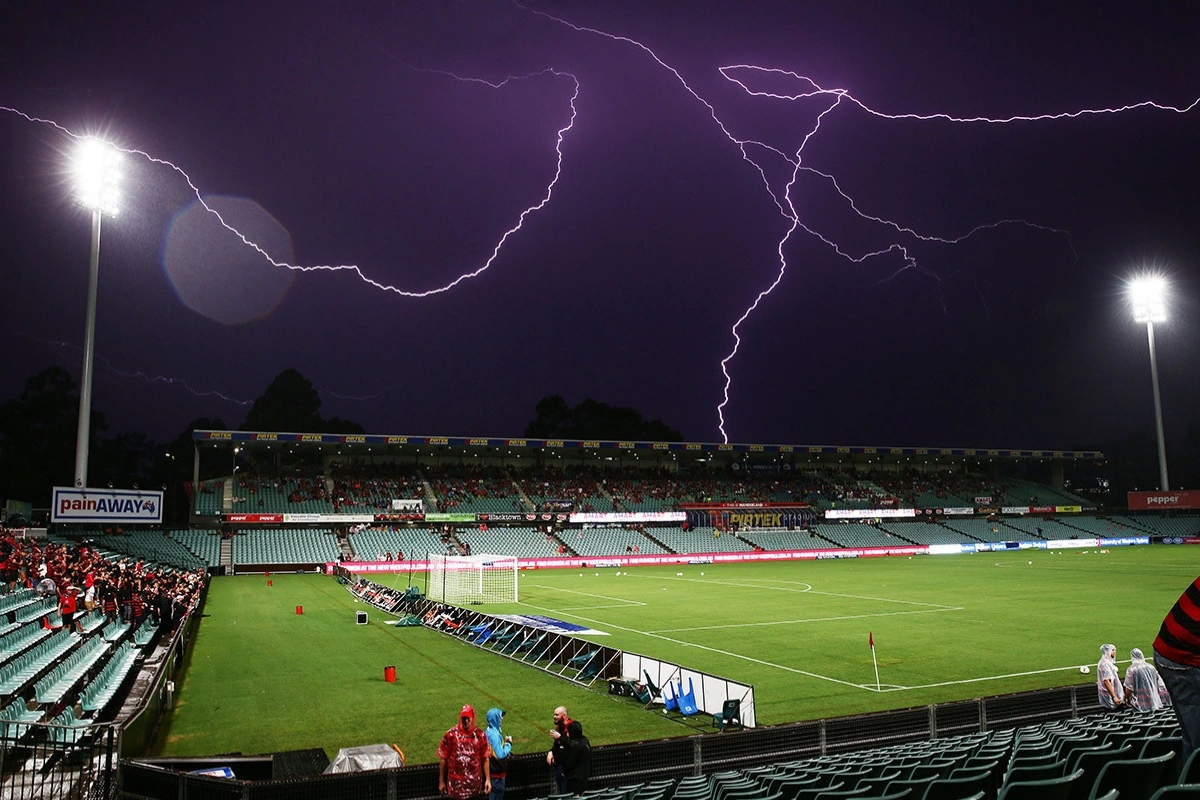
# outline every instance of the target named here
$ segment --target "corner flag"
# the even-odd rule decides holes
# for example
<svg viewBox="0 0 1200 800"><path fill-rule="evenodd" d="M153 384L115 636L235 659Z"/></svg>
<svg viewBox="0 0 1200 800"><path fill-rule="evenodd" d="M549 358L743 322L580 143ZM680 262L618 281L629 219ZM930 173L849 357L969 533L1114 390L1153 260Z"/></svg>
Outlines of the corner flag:
<svg viewBox="0 0 1200 800"><path fill-rule="evenodd" d="M873 632L869 632L869 636L868 643L871 650L876 680L877 691L881 691L878 668L873 637Z"/></svg>

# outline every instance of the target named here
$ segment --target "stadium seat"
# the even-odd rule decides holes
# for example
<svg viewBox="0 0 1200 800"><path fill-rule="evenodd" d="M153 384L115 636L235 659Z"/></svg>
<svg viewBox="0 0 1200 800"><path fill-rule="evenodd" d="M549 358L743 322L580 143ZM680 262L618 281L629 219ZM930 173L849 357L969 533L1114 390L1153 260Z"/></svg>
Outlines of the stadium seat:
<svg viewBox="0 0 1200 800"><path fill-rule="evenodd" d="M576 675L576 679L591 678L598 674L600 666L597 657L601 651L598 650L592 650L580 654L568 660L567 665L578 670Z"/></svg>
<svg viewBox="0 0 1200 800"><path fill-rule="evenodd" d="M1123 800L1148 800L1160 786L1160 776L1165 765L1172 761L1174 753L1163 754L1143 759L1115 760L1109 761L1101 770L1092 788L1090 796L1092 800L1096 800L1115 788Z"/></svg>
<svg viewBox="0 0 1200 800"><path fill-rule="evenodd" d="M735 698L725 700L721 711L713 715L713 725L719 728L717 730L724 730L727 725L734 725L741 726L740 707L740 699Z"/></svg>
<svg viewBox="0 0 1200 800"><path fill-rule="evenodd" d="M1166 736L1147 740L1140 752L1138 757L1143 759L1166 753L1172 754L1173 758L1164 765L1160 779L1160 785L1169 785L1179 783L1183 764L1182 757L1182 738L1175 736Z"/></svg>
<svg viewBox="0 0 1200 800"><path fill-rule="evenodd" d="M923 796L924 800L956 800L973 796L977 793L980 798L986 797L990 800L994 797L995 787L994 779L991 773L986 771L981 771L976 773L956 778L947 778L935 781L929 785Z"/></svg>
<svg viewBox="0 0 1200 800"><path fill-rule="evenodd" d="M648 671L643 670L646 681L645 685L650 693L651 699L646 704L647 708L656 699L662 699L662 691L653 681L650 677Z"/></svg>
<svg viewBox="0 0 1200 800"><path fill-rule="evenodd" d="M914 798L923 797L928 788L937 779L933 776L929 776L922 778L905 778L893 781L888 784L887 791L894 792L906 789L910 789Z"/></svg>
<svg viewBox="0 0 1200 800"><path fill-rule="evenodd" d="M1200 748L1192 752L1181 770L1177 783L1181 785L1200 785Z"/></svg>
<svg viewBox="0 0 1200 800"><path fill-rule="evenodd" d="M1113 760L1129 759L1135 755L1130 747L1126 746L1118 750L1084 751L1076 756L1075 769L1084 771L1079 782L1072 791L1072 800L1086 800L1090 795L1091 790L1105 764Z"/></svg>
<svg viewBox="0 0 1200 800"><path fill-rule="evenodd" d="M687 693L682 692L682 681L679 685L679 710L685 716L692 716L697 714L699 710L695 700L694 686L691 678L689 678L689 689Z"/></svg>
<svg viewBox="0 0 1200 800"><path fill-rule="evenodd" d="M1029 765L1024 765L1014 761L1005 776L1005 782L1024 782L1042 780L1061 776L1066 772L1066 759L1044 763L1037 763Z"/></svg>
<svg viewBox="0 0 1200 800"><path fill-rule="evenodd" d="M1165 786L1161 788L1152 795L1151 800L1182 800L1196 798L1200 798L1200 784L1179 784L1174 786Z"/></svg>
<svg viewBox="0 0 1200 800"><path fill-rule="evenodd" d="M1068 775L1058 778L1035 781L1030 781L1006 783L1002 788L998 796L998 800L1068 800L1071 796L1074 787L1082 778L1084 774L1083 770L1077 769Z"/></svg>
<svg viewBox="0 0 1200 800"><path fill-rule="evenodd" d="M678 699L672 684L668 681L663 690L662 696L664 701L665 711L671 711L678 710Z"/></svg>

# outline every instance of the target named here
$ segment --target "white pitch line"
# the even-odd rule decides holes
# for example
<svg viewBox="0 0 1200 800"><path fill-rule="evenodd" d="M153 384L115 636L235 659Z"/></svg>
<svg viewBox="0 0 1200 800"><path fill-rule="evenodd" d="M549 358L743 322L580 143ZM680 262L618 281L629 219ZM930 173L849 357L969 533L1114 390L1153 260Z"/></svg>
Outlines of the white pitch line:
<svg viewBox="0 0 1200 800"><path fill-rule="evenodd" d="M614 624L610 622L592 619L576 614L565 613L564 615L590 623L599 629L606 627L651 637L683 646L696 648L729 657L789 672L854 688L860 688L860 684L829 677L720 649L684 641L627 627ZM562 613L557 609L541 607L522 601L521 605L527 605L538 610L553 613Z"/></svg>
<svg viewBox="0 0 1200 800"><path fill-rule="evenodd" d="M657 629L646 633L671 633L710 630L718 630L751 627L784 625L839 621L895 616L937 613L943 613L949 611L961 611L963 607L940 607L928 609L838 616L832 617L821 617L761 622L754 622L666 629Z"/></svg>
<svg viewBox="0 0 1200 800"><path fill-rule="evenodd" d="M611 607L646 606L645 602L629 600L623 598L608 596L558 587L537 584L533 584L534 588L541 588L605 600L614 601L617 605Z"/></svg>
<svg viewBox="0 0 1200 800"><path fill-rule="evenodd" d="M911 686L900 686L894 685L890 688L883 689L882 691L897 691L916 690L974 683L978 683L1013 678L1017 678L1063 671L1077 671L1079 666L1070 666L1068 667L1051 668L1000 675L958 680ZM864 685L860 687L875 691L874 687L870 685Z"/></svg>
<svg viewBox="0 0 1200 800"><path fill-rule="evenodd" d="M714 580L647 575L642 577L649 580L664 580L699 583L707 585L720 585L746 589L759 589L806 594L811 594L842 598L908 605L922 606L930 608L952 610L960 610L960 608L935 603L839 593L816 590L810 583L785 581L774 579L761 579L760 583L750 583L724 580ZM790 587L761 585L766 582L793 583L807 588L798 590Z"/></svg>

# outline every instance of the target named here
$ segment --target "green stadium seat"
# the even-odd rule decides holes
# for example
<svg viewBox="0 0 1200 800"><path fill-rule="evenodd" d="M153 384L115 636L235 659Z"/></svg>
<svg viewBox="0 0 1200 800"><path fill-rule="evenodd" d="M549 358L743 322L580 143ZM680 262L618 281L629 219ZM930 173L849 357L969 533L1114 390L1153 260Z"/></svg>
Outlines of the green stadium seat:
<svg viewBox="0 0 1200 800"><path fill-rule="evenodd" d="M1096 800L1115 788L1123 800L1148 800L1160 786L1160 779L1164 767L1175 757L1174 753L1163 754L1143 759L1115 760L1109 761L1101 770L1092 788L1090 795L1091 800Z"/></svg>
<svg viewBox="0 0 1200 800"><path fill-rule="evenodd" d="M1082 769L1078 769L1062 777L1043 780L1005 783L998 796L998 800L1068 800L1071 796L1074 788L1085 775Z"/></svg>
<svg viewBox="0 0 1200 800"><path fill-rule="evenodd" d="M1060 777L1065 774L1067 761L1062 760L1022 765L1018 762L1013 762L1004 778L1004 782L1021 782L1043 780L1056 777Z"/></svg>
<svg viewBox="0 0 1200 800"><path fill-rule="evenodd" d="M923 800L959 800L977 793L980 798L986 797L990 800L995 797L995 783L993 775L987 771L981 771L973 774L955 778L946 778L935 781L929 785L924 794Z"/></svg>
<svg viewBox="0 0 1200 800"><path fill-rule="evenodd" d="M1161 786L1179 783L1182 765L1182 737L1165 736L1146 740L1139 753L1138 757L1144 759L1163 754L1170 754L1173 758L1164 764L1160 782Z"/></svg>
<svg viewBox="0 0 1200 800"><path fill-rule="evenodd" d="M1152 795L1151 800L1179 800L1200 799L1200 784L1179 784L1172 786L1163 786Z"/></svg>
<svg viewBox="0 0 1200 800"><path fill-rule="evenodd" d="M1076 756L1075 769L1084 771L1080 781L1074 786L1071 796L1072 800L1085 800L1090 796L1092 788L1105 764L1113 760L1129 759L1135 755L1131 747L1126 746L1117 750L1083 751Z"/></svg>
<svg viewBox="0 0 1200 800"><path fill-rule="evenodd" d="M732 698L724 701L721 711L712 715L713 717L713 725L720 730L724 730L726 726L731 725L741 726L740 703L740 699L736 698Z"/></svg>

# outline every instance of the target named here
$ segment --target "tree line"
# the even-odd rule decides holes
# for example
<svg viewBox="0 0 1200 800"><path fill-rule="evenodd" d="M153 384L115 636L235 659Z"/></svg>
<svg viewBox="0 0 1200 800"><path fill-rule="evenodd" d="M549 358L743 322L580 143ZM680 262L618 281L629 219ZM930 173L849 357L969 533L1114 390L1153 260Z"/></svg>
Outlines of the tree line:
<svg viewBox="0 0 1200 800"><path fill-rule="evenodd" d="M68 372L54 365L29 378L21 394L0 406L0 498L31 502L35 508L48 507L54 486L72 486L80 388ZM139 488L165 491L164 518L172 524L186 524L188 503L182 487L192 476L194 429L228 430L225 420L217 418L194 418L169 442L157 442L140 432L110 434L103 412L92 408L88 482L93 487ZM681 433L657 419L648 421L636 409L614 406L588 399L571 408L561 396L551 394L536 405L534 418L526 428L526 437L658 441L682 441ZM301 433L363 434L367 432L358 422L321 414L322 399L313 384L295 368L281 371L252 404L238 430ZM229 468L216 463L201 465L213 474L202 473L201 480L228 474Z"/></svg>

